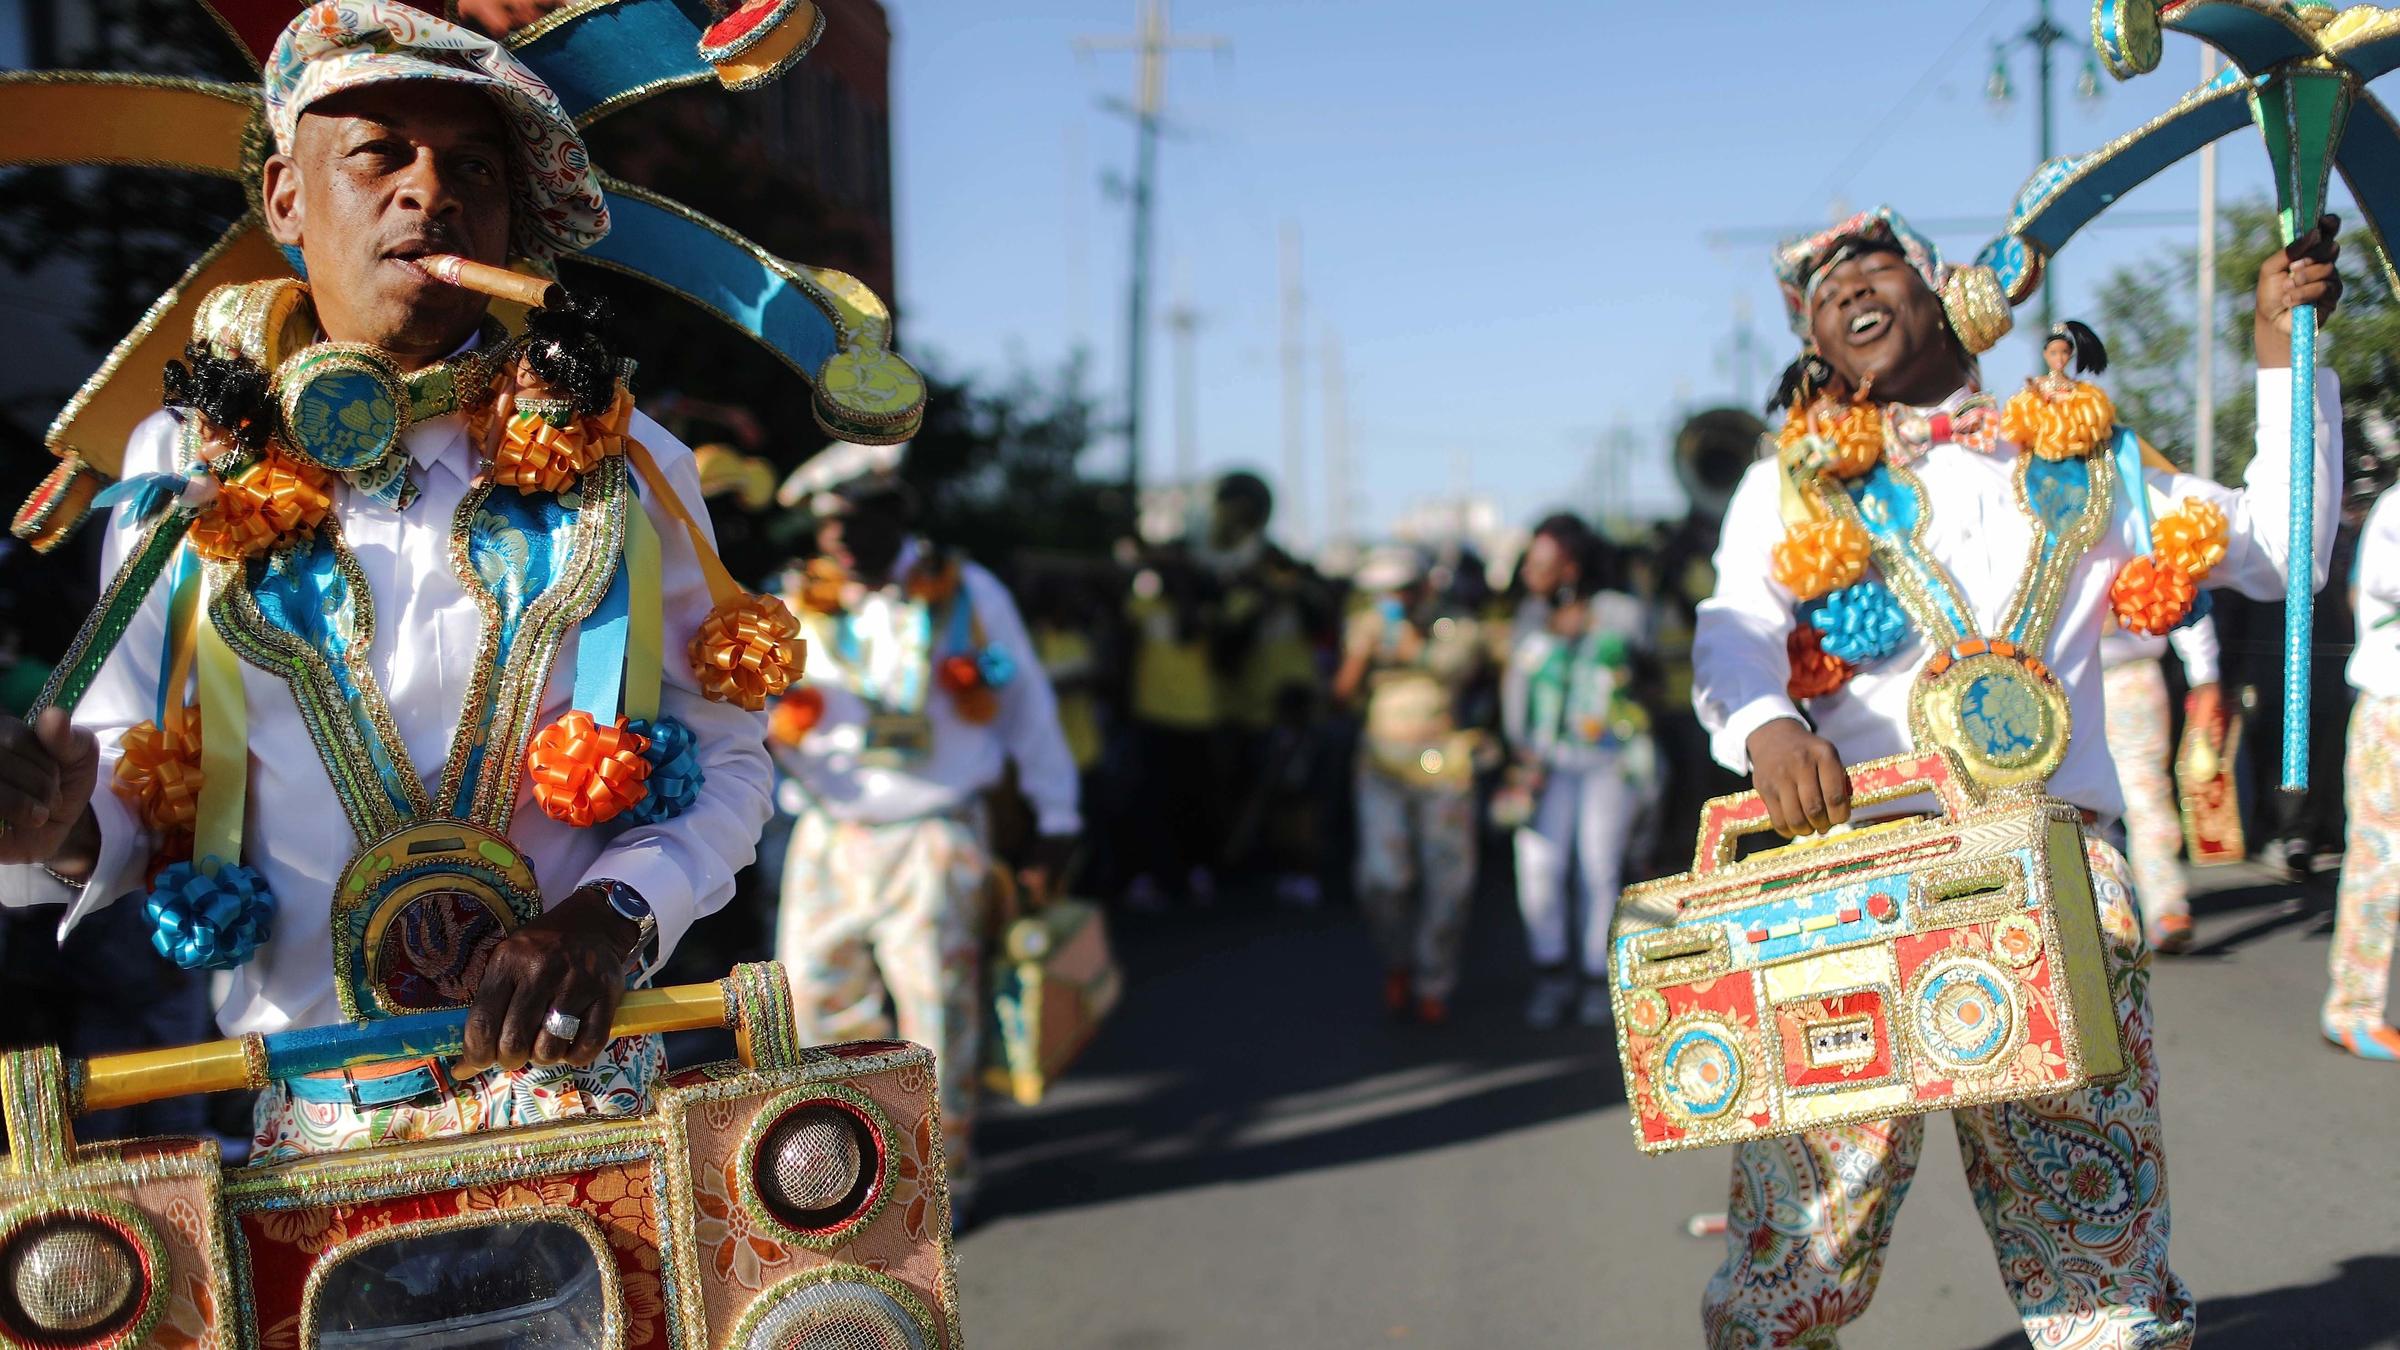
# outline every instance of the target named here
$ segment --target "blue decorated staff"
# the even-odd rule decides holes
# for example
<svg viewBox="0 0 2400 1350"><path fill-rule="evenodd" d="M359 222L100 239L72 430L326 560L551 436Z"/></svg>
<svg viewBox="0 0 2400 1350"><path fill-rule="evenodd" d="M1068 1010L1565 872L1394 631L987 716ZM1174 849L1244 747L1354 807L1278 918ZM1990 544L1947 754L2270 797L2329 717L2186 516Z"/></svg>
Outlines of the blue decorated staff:
<svg viewBox="0 0 2400 1350"><path fill-rule="evenodd" d="M2338 167L2378 236L2385 221L2400 220L2400 127L2365 85L2400 64L2400 12L2363 4L2339 10L2325 0L2097 0L2092 25L2097 52L2119 80L2150 73L2160 61L2162 28L2190 34L2224 52L2232 67L2133 134L2092 155L2063 157L2043 165L2021 192L2005 234L1986 248L1982 260L2000 272L2012 302L2021 303L2038 286L2043 264L2082 226L2163 169L2248 122L2263 133L2276 185L2279 224L2296 284L2311 284L2312 269L2331 260L2314 256L2331 232L2323 210L2330 175ZM2283 787L2306 789L2315 578L2294 569L2286 587ZM2322 304L2300 306L2278 327L2289 335L2293 358L2291 455L2294 483L2309 484L2315 471L2316 352L2318 321L2339 291L2338 280ZM2317 532L2315 492L2294 492L2290 504L2291 549L2296 555ZM2378 238L2376 251L2388 279L2400 280Z"/></svg>

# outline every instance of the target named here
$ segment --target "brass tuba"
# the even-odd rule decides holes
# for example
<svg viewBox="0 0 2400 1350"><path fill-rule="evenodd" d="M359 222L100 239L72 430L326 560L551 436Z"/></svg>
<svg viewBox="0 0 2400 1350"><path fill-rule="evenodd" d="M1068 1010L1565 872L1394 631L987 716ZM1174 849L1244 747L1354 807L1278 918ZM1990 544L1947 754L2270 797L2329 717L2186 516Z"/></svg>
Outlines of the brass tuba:
<svg viewBox="0 0 2400 1350"><path fill-rule="evenodd" d="M1692 514L1712 520L1721 519L1744 471L1765 452L1761 446L1768 429L1760 418L1741 408L1721 407L1694 414L1678 431L1673 442L1673 468L1689 502Z"/></svg>

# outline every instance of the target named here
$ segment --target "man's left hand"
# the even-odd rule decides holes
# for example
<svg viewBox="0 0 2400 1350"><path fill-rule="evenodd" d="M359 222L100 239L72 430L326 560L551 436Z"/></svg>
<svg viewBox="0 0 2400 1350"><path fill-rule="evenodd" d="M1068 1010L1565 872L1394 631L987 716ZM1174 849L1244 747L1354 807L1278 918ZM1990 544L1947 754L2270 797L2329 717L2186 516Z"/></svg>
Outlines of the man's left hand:
<svg viewBox="0 0 2400 1350"><path fill-rule="evenodd" d="M579 890L508 937L492 952L465 1028L464 1048L455 1065L461 1075L492 1067L519 1069L530 1063L590 1066L608 1042L611 1021L624 993L628 963L639 937L639 927L614 911L597 890ZM553 1009L581 1019L572 1041L553 1035L542 1024Z"/></svg>
<svg viewBox="0 0 2400 1350"><path fill-rule="evenodd" d="M1041 836L1034 844L1031 858L1018 872L1017 877L1023 908L1028 910L1038 909L1053 899L1063 882L1076 842L1072 836Z"/></svg>

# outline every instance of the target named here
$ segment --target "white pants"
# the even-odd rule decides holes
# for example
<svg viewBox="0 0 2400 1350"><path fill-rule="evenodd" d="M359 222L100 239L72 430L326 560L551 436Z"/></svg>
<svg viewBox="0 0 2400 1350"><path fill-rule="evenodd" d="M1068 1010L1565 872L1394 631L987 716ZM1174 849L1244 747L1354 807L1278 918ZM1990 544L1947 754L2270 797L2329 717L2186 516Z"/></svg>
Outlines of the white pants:
<svg viewBox="0 0 2400 1350"><path fill-rule="evenodd" d="M1583 973L1594 979L1606 977L1610 923L1619 893L1629 833L1641 800L1614 758L1582 768L1550 768L1529 826L1517 830L1515 842L1519 902L1532 960L1539 968L1563 965L1568 959L1569 935L1568 900L1570 857L1576 865Z"/></svg>

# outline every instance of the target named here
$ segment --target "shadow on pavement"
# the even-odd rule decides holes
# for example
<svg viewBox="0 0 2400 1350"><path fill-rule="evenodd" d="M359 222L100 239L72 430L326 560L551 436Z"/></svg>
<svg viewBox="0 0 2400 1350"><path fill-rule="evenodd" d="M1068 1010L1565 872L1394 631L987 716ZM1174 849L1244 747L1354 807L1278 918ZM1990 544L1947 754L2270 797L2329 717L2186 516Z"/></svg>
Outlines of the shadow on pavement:
<svg viewBox="0 0 2400 1350"><path fill-rule="evenodd" d="M2335 877L2329 874L2312 877L2302 882L2271 881L2193 896L2191 902L2196 919L2247 913L2254 915L2239 927L2204 941L2174 960L2198 960L2226 957L2240 948L2280 930L2304 923L2323 923L2330 932L2330 918L2334 901Z"/></svg>
<svg viewBox="0 0 2400 1350"><path fill-rule="evenodd" d="M1042 1212L1167 1191L1267 1178L1433 1149L1590 1112L1623 1100L1613 1041L1606 1029L1529 1033L1518 1019L1524 984L1521 935L1507 888L1485 886L1471 924L1465 972L1452 1021L1437 1028L1391 1022L1379 1005L1379 969L1360 920L1353 912L1238 908L1113 921L1112 934L1127 976L1126 997L1100 1037L1050 1099L1034 1109L994 1104L977 1130L985 1167L983 1217Z"/></svg>
<svg viewBox="0 0 2400 1350"><path fill-rule="evenodd" d="M2343 1261L2338 1272L2321 1281L2243 1294L2201 1298L2197 1342L2211 1350L2392 1350L2400 1345L2400 1254L2352 1257ZM2027 1343L2022 1336L2013 1335L1995 1340L1976 1350L2021 1350Z"/></svg>

